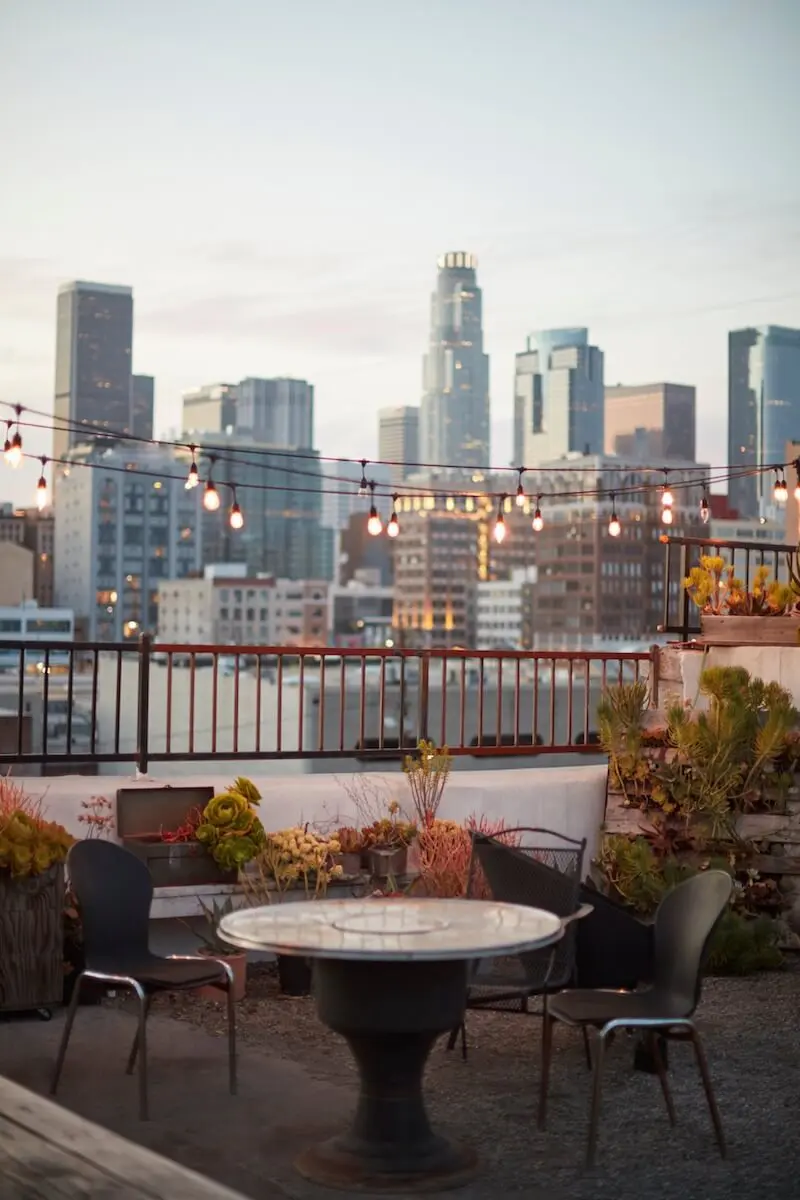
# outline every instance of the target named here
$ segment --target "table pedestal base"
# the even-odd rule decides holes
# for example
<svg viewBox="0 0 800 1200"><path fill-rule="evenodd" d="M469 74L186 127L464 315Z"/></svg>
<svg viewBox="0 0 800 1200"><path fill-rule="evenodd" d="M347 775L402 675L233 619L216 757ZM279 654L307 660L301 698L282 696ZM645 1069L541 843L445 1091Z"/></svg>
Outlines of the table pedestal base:
<svg viewBox="0 0 800 1200"><path fill-rule="evenodd" d="M360 1094L351 1130L303 1153L295 1164L301 1174L312 1181L347 1191L388 1192L441 1190L461 1186L474 1177L478 1161L473 1151L456 1147L431 1129L423 1102L422 1081L426 1061L438 1037L460 1024L466 1001L467 968L465 962L391 962L382 964L321 959L315 963L315 991L321 1020L346 1038L360 1071Z"/></svg>

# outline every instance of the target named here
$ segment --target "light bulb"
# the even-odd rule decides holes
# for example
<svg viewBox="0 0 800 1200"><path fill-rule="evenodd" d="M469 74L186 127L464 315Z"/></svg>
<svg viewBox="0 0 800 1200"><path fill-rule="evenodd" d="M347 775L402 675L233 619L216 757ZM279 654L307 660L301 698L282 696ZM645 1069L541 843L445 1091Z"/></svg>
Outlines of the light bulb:
<svg viewBox="0 0 800 1200"><path fill-rule="evenodd" d="M382 522L375 505L371 505L367 526L368 533L372 536L378 536L382 531Z"/></svg>
<svg viewBox="0 0 800 1200"><path fill-rule="evenodd" d="M394 538L398 536L400 529L396 511L393 509L386 527L387 534L390 538Z"/></svg>
<svg viewBox="0 0 800 1200"><path fill-rule="evenodd" d="M621 530L621 525L615 511L612 512L608 527L608 532L610 536L615 538L620 536Z"/></svg>
<svg viewBox="0 0 800 1200"><path fill-rule="evenodd" d="M666 525L671 525L673 522L673 513L671 507L665 507L662 509L661 518L662 522Z"/></svg>
<svg viewBox="0 0 800 1200"><path fill-rule="evenodd" d="M22 447L22 438L18 430L11 440L10 446L5 455L8 465L14 468L18 468L23 460Z"/></svg>
<svg viewBox="0 0 800 1200"><path fill-rule="evenodd" d="M664 485L661 499L663 508L670 508L673 506L674 500L673 494L668 485Z"/></svg>
<svg viewBox="0 0 800 1200"><path fill-rule="evenodd" d="M199 482L199 476L197 464L193 461L190 466L187 478L185 482L185 490L191 490L197 487Z"/></svg>
<svg viewBox="0 0 800 1200"><path fill-rule="evenodd" d="M365 470L367 464L367 460L361 460L361 464L362 472L357 494L360 497L365 497L368 493L369 484L366 478Z"/></svg>
<svg viewBox="0 0 800 1200"><path fill-rule="evenodd" d="M498 513L493 533L494 539L498 544L502 544L506 535L506 525L502 511Z"/></svg>
<svg viewBox="0 0 800 1200"><path fill-rule="evenodd" d="M707 498L703 496L700 507L700 516L701 520L704 524L708 523L710 516L710 510ZM797 488L796 493L797 495Z"/></svg>
<svg viewBox="0 0 800 1200"><path fill-rule="evenodd" d="M534 513L532 523L532 527L535 532L540 532L543 528L544 523L540 508L537 506Z"/></svg>
<svg viewBox="0 0 800 1200"><path fill-rule="evenodd" d="M45 476L43 473L38 482L36 490L36 503L37 509L41 512L47 506L48 500L48 488Z"/></svg>
<svg viewBox="0 0 800 1200"><path fill-rule="evenodd" d="M785 478L780 477L776 479L776 481L774 488L774 497L777 503L784 503L788 498L788 487Z"/></svg>
<svg viewBox="0 0 800 1200"><path fill-rule="evenodd" d="M220 496L212 480L208 480L206 484L203 499L203 506L206 511L213 512L218 510L220 506Z"/></svg>
<svg viewBox="0 0 800 1200"><path fill-rule="evenodd" d="M229 515L229 522L232 529L237 530L241 530L244 525L244 517L238 501L234 501L231 507Z"/></svg>
<svg viewBox="0 0 800 1200"><path fill-rule="evenodd" d="M517 507L521 508L524 506L526 497L525 498L525 493L521 483L520 483L517 489L516 494L515 502Z"/></svg>

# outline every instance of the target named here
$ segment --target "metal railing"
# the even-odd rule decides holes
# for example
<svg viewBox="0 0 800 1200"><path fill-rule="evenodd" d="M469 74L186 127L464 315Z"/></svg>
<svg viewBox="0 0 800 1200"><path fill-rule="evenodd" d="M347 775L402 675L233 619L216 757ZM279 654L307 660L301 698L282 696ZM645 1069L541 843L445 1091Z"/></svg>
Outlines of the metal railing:
<svg viewBox="0 0 800 1200"><path fill-rule="evenodd" d="M595 707L606 684L648 676L653 662L653 652L416 650L155 644L146 634L137 643L2 643L4 663L17 654L17 669L0 673L0 764L58 766L130 762L145 774L152 763L203 760L330 759L387 760L403 756L423 737L449 747L453 755L504 756L596 752Z"/></svg>
<svg viewBox="0 0 800 1200"><path fill-rule="evenodd" d="M772 577L787 580L791 561L797 553L798 546L777 543L663 536L662 541L665 547L664 590L663 620L658 632L678 634L684 643L700 633L699 612L682 583L693 567L698 565L703 555L721 556L734 566L737 578L741 579L746 589L750 590L755 570L764 565L770 570Z"/></svg>

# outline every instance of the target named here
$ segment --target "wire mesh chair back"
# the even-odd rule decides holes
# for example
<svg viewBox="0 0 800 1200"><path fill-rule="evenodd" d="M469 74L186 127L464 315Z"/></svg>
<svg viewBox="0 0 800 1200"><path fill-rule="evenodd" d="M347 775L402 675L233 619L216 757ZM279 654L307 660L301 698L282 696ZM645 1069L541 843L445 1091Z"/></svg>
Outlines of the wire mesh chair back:
<svg viewBox="0 0 800 1200"><path fill-rule="evenodd" d="M474 832L467 895L473 898L487 898L544 909L561 917L571 916L578 908L586 843L549 830L538 828L516 828L491 836ZM490 1003L494 1000L527 996L540 991L564 988L571 980L574 972L576 928L572 924L555 948L526 953L510 958L492 960L474 975L472 985L472 1002Z"/></svg>

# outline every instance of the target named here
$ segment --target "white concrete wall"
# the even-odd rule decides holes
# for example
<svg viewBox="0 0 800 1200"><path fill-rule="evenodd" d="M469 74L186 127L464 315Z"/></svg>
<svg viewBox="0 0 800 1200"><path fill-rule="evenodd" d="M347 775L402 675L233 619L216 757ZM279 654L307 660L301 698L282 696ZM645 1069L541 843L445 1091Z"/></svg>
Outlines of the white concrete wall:
<svg viewBox="0 0 800 1200"><path fill-rule="evenodd" d="M793 703L800 709L800 646L748 646L732 645L708 647L706 654L696 650L673 650L679 657L681 679L679 683L663 683L660 689L660 707L664 706L663 696L679 691L681 700L702 705L703 699L699 693L700 673L712 666L741 666L748 670L753 678L777 682L789 691L793 698Z"/></svg>
<svg viewBox="0 0 800 1200"><path fill-rule="evenodd" d="M604 809L607 771L605 765L580 765L571 767L453 772L448 780L439 815L462 822L473 816L505 821L507 826L522 825L548 828L574 838L587 838L587 857L596 852ZM306 822L324 829L363 823L343 784L364 781L371 787L382 790L387 799L396 798L407 812L412 809L406 779L402 774L388 773L337 776L333 773L296 776L251 776L263 795L260 814L267 829L275 830ZM235 763L224 771L214 763L207 772L161 782L156 776L140 780L106 776L94 777L72 776L43 778L14 777L31 796L41 797L47 818L61 823L77 838L86 832L79 820L81 801L102 794L115 801L117 787L146 787L168 783L184 786L213 784L221 792L237 773Z"/></svg>

